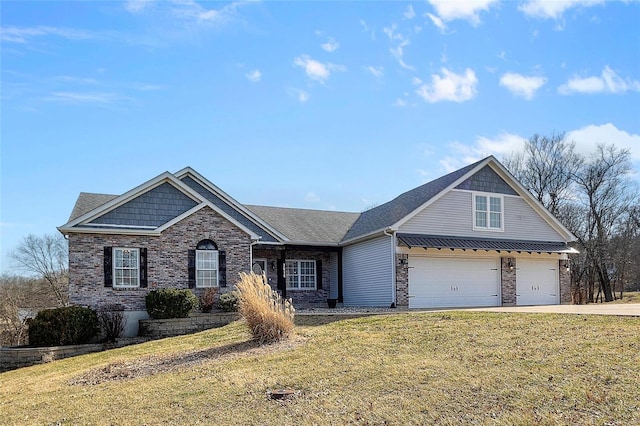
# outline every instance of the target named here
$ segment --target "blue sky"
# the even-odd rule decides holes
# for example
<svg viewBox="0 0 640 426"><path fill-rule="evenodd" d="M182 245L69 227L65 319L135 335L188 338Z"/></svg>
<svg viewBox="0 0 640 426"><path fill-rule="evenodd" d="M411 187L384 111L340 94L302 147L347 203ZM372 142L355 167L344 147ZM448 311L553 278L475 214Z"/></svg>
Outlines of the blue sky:
<svg viewBox="0 0 640 426"><path fill-rule="evenodd" d="M79 191L120 194L160 174L191 166L242 203L358 212L487 155L501 156L520 149L524 140L535 134L566 132L582 153L590 153L598 142L614 143L631 151L635 169L640 170L640 2L579 1L369 2L210 2L149 0L125 2L1 2L1 139L0 272L12 271L6 255L28 234L54 233L68 218Z"/></svg>

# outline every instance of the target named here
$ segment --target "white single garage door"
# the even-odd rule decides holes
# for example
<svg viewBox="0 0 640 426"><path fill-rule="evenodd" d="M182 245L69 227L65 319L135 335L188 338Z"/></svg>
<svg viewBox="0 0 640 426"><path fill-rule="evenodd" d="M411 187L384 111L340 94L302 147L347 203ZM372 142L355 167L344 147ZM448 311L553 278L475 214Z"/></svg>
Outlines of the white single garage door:
<svg viewBox="0 0 640 426"><path fill-rule="evenodd" d="M559 303L559 291L558 260L527 260L518 258L516 262L516 305L550 305Z"/></svg>
<svg viewBox="0 0 640 426"><path fill-rule="evenodd" d="M416 308L500 306L500 286L499 259L467 258L463 259L453 258L433 258L414 256L409 256L409 308Z"/></svg>

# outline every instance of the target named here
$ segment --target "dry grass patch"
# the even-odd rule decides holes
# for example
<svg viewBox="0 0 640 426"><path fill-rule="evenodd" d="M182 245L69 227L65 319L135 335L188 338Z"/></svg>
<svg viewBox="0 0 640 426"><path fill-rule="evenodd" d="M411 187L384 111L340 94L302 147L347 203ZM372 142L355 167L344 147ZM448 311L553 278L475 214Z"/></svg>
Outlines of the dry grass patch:
<svg viewBox="0 0 640 426"><path fill-rule="evenodd" d="M377 424L604 425L640 424L640 339L638 318L597 316L463 312L374 316L312 327L297 327L297 335L307 339L301 344L260 352L255 347L241 348L252 338L242 322L201 333L71 359L0 374L0 409L7 424L270 424L288 425L311 424ZM206 357L198 361L123 380L106 381L90 386L70 385L71 380L120 362L137 366L154 361L155 357L183 358L185 353L218 351L223 355ZM295 397L281 402L268 399L270 389L289 388L297 390ZM223 354L231 345L238 345L231 356Z"/></svg>
<svg viewBox="0 0 640 426"><path fill-rule="evenodd" d="M625 304L629 303L640 304L640 291L637 291L633 292L624 292L623 294L623 298L621 299L617 299L612 302L607 302L610 303L620 303ZM616 293L616 297L619 297L619 293Z"/></svg>

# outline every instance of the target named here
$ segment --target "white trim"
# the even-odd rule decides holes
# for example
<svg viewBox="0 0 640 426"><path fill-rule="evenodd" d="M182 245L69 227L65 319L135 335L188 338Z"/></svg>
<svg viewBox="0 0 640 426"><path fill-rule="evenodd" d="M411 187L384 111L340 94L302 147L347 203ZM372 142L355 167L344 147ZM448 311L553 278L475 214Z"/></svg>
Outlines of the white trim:
<svg viewBox="0 0 640 426"><path fill-rule="evenodd" d="M112 247L112 288L117 289L127 289L140 288L140 249L131 247ZM116 251L123 251L127 250L131 251L135 251L136 255L136 266L135 270L137 271L136 275L137 281L137 285L117 285L116 269L127 270L133 270L133 268L117 268L116 263Z"/></svg>
<svg viewBox="0 0 640 426"><path fill-rule="evenodd" d="M313 291L317 290L318 284L318 280L317 261L312 259L286 259L283 266L285 271L285 283L287 291ZM287 262L297 262L298 266L296 275L300 278L300 262L308 262L313 264L314 274L314 287L300 287L300 281L298 281L298 287L288 287L288 274L286 273L287 269ZM303 274L304 276L308 276L308 274Z"/></svg>
<svg viewBox="0 0 640 426"><path fill-rule="evenodd" d="M91 226L107 228L125 228L136 229L152 229L154 230L158 228L156 226L134 225L126 225L108 224L96 223L92 223L90 224L86 224L86 226Z"/></svg>
<svg viewBox="0 0 640 426"><path fill-rule="evenodd" d="M219 272L220 268L219 263L219 250L201 250L195 249L195 277L196 285L195 283L196 288L219 288ZM216 277L214 284L210 286L200 285L199 284L198 274L199 270L198 265L198 253L215 253L215 269L200 269L203 271L215 271Z"/></svg>
<svg viewBox="0 0 640 426"><path fill-rule="evenodd" d="M505 222L505 206L503 194L472 191L472 226L474 231L489 232L504 232ZM478 212L476 204L476 197L484 197L486 201L486 210L483 212L486 213L486 226L484 227L477 225L476 213ZM491 227L491 198L500 199L500 227Z"/></svg>
<svg viewBox="0 0 640 426"><path fill-rule="evenodd" d="M190 167L186 167L175 173L175 177L181 181L185 176L189 176L201 185L222 199L250 220L262 228L276 238L282 241L288 241L288 238L267 223L258 216L214 184Z"/></svg>

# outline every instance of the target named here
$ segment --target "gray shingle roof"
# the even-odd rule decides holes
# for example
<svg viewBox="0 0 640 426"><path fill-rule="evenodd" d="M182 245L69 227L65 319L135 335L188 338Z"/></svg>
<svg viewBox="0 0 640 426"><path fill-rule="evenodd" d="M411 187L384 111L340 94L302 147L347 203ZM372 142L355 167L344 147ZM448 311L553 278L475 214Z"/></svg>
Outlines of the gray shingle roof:
<svg viewBox="0 0 640 426"><path fill-rule="evenodd" d="M417 247L444 249L461 249L486 250L527 252L552 253L573 252L574 251L563 242L524 241L520 240L508 240L486 239L467 237L441 236L433 235L410 234L398 233L397 237L400 243L408 248Z"/></svg>
<svg viewBox="0 0 640 426"><path fill-rule="evenodd" d="M380 230L384 230L402 219L438 194L475 167L485 159L477 162L413 189L402 194L390 201L384 204L363 212L353 226L345 236L344 240L355 238Z"/></svg>
<svg viewBox="0 0 640 426"><path fill-rule="evenodd" d="M104 194L91 193L81 192L78 197L71 214L69 218L69 222L102 205L118 197L118 195Z"/></svg>
<svg viewBox="0 0 640 426"><path fill-rule="evenodd" d="M360 215L359 213L329 211L261 206L244 205L266 222L286 236L291 242L326 243L335 244L339 243L350 228Z"/></svg>

